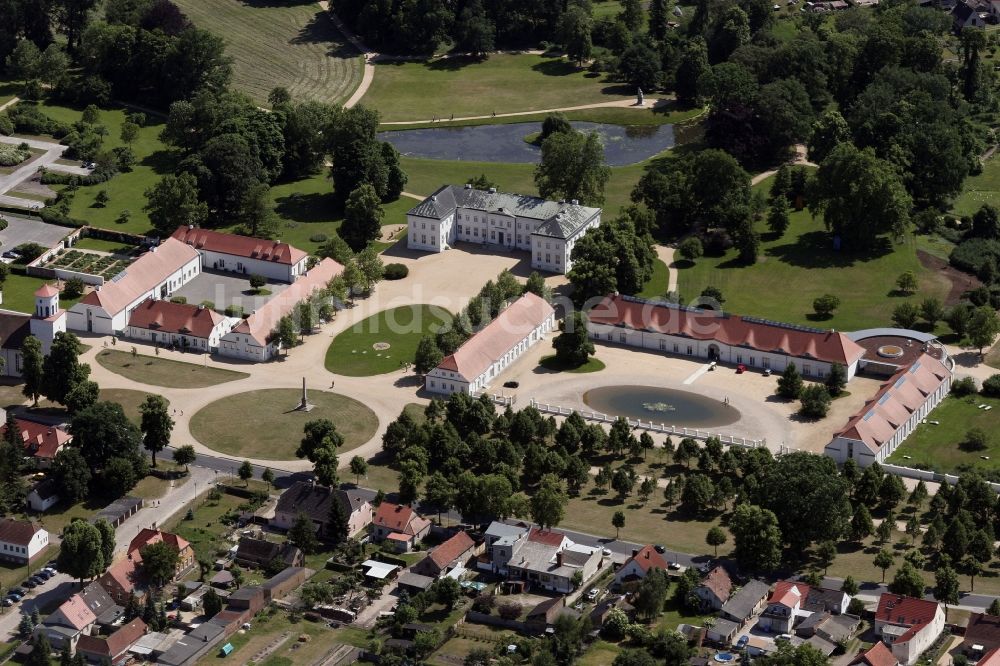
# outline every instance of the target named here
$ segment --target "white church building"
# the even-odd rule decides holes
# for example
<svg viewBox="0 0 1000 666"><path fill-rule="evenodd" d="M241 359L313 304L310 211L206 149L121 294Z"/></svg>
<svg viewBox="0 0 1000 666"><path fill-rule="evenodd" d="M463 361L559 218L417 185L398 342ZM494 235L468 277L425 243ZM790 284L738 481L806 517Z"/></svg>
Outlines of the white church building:
<svg viewBox="0 0 1000 666"><path fill-rule="evenodd" d="M532 196L474 189L471 185L459 186L446 185L407 212L407 248L427 252L442 252L460 241L492 246L500 250L522 250L531 252L531 268L552 273L564 274L571 269L571 253L576 241L590 229L600 225L602 209L579 205L577 201L551 201Z"/></svg>
<svg viewBox="0 0 1000 666"><path fill-rule="evenodd" d="M48 355L56 334L66 331L67 316L65 311L60 308L58 289L49 284L43 284L35 293L35 311L32 315L0 308L0 356L3 360L3 366L0 370L0 375L20 377L22 368L21 346L28 335L32 335L40 341L43 355Z"/></svg>

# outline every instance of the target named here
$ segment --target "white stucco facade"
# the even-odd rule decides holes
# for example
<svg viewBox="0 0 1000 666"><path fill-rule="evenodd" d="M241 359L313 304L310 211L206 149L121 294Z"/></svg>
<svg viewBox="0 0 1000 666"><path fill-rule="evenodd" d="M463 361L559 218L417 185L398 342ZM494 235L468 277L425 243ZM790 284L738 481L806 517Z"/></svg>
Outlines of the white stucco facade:
<svg viewBox="0 0 1000 666"><path fill-rule="evenodd" d="M552 273L567 273L571 267L571 253L576 241L590 229L600 225L601 209L582 206L575 202L555 202L528 196L471 189L470 185L463 188L446 185L407 213L407 248L425 252L440 252L460 241L492 246L500 252L518 250L531 252L531 268Z"/></svg>

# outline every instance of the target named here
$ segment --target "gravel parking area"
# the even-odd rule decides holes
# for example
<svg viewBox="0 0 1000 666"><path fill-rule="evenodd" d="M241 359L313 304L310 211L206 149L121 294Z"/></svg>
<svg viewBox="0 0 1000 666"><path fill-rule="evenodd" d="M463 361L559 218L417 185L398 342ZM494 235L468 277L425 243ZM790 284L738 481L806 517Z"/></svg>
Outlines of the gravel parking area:
<svg viewBox="0 0 1000 666"><path fill-rule="evenodd" d="M213 271L204 271L174 293L173 296L184 296L188 303L197 305L204 301L211 301L218 310L231 305L241 305L245 313L249 313L259 308L270 299L285 290L289 285L284 283L270 282L263 287L270 291L270 295L254 296L249 293L251 289L247 278L238 275Z"/></svg>

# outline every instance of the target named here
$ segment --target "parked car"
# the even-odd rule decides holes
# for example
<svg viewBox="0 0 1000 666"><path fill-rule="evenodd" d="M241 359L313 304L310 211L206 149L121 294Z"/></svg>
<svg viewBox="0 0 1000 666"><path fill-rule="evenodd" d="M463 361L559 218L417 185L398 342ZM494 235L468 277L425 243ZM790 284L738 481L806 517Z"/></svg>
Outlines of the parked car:
<svg viewBox="0 0 1000 666"><path fill-rule="evenodd" d="M18 252L11 250L3 252L2 257L5 258L12 259L16 259L21 256Z"/></svg>
<svg viewBox="0 0 1000 666"><path fill-rule="evenodd" d="M21 587L14 587L9 590L7 594L15 594L23 597L26 593L25 589Z"/></svg>
<svg viewBox="0 0 1000 666"><path fill-rule="evenodd" d="M4 598L0 605L5 607L9 607L17 603L17 599L8 596L8 597Z"/></svg>
<svg viewBox="0 0 1000 666"><path fill-rule="evenodd" d="M749 639L749 635L742 635L738 640L736 644L736 648L741 650L745 648L748 643Z"/></svg>
<svg viewBox="0 0 1000 666"><path fill-rule="evenodd" d="M775 641L790 641L791 639L791 635L789 634L781 634L775 637Z"/></svg>
<svg viewBox="0 0 1000 666"><path fill-rule="evenodd" d="M657 553L661 554L665 553L665 548L663 545L657 544L655 546L654 544L654 549Z"/></svg>
<svg viewBox="0 0 1000 666"><path fill-rule="evenodd" d="M587 594L587 599L592 602L596 600L600 591L596 588L592 588Z"/></svg>
<svg viewBox="0 0 1000 666"><path fill-rule="evenodd" d="M21 586L26 588L29 589L33 589L38 586L37 585L32 579L27 579L21 583Z"/></svg>
<svg viewBox="0 0 1000 666"><path fill-rule="evenodd" d="M53 573L43 569L38 572L36 576L41 578L47 581L49 579L54 575Z"/></svg>

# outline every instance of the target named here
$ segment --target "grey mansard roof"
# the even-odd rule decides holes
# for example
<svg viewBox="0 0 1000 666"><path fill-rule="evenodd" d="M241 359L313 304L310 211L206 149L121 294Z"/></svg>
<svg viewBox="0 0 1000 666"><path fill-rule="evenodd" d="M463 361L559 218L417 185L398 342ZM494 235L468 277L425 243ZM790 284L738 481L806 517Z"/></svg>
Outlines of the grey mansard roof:
<svg viewBox="0 0 1000 666"><path fill-rule="evenodd" d="M407 212L410 215L432 219L442 219L458 207L492 213L505 213L523 218L539 220L543 222L534 233L555 238L567 238L600 213L601 209L571 203L552 201L526 195L479 190L460 186L446 185Z"/></svg>

